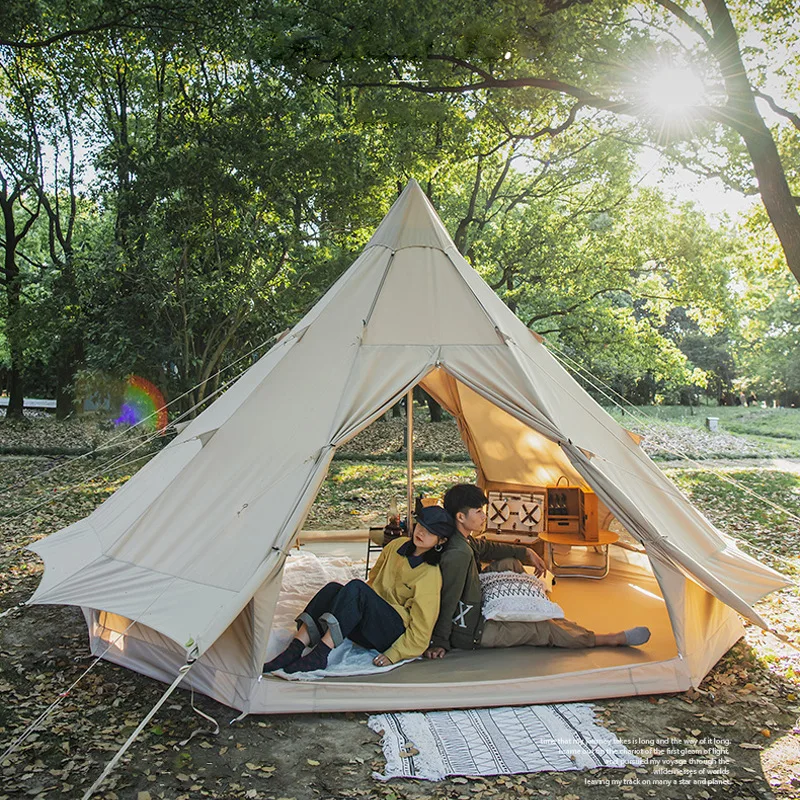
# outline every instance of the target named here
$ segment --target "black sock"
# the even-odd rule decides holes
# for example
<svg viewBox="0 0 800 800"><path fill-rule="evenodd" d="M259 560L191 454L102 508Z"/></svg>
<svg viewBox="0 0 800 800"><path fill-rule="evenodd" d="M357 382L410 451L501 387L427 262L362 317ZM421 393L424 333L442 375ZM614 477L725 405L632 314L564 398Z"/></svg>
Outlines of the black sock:
<svg viewBox="0 0 800 800"><path fill-rule="evenodd" d="M332 649L321 641L317 645L312 651L305 656L295 661L290 665L284 668L285 673L309 672L327 668L328 657Z"/></svg>
<svg viewBox="0 0 800 800"><path fill-rule="evenodd" d="M300 639L294 638L287 648L280 654L270 661L265 663L262 668L262 673L267 673L282 669L300 658L305 648L305 644Z"/></svg>

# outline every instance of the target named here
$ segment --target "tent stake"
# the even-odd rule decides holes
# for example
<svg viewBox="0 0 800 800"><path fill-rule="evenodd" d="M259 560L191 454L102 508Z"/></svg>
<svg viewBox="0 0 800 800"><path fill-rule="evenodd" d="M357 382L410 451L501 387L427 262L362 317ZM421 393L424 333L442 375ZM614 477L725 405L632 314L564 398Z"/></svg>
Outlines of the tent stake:
<svg viewBox="0 0 800 800"><path fill-rule="evenodd" d="M413 388L408 391L406 398L407 402L407 532L410 537L413 529L412 515L414 511L413 456L414 421L413 402Z"/></svg>

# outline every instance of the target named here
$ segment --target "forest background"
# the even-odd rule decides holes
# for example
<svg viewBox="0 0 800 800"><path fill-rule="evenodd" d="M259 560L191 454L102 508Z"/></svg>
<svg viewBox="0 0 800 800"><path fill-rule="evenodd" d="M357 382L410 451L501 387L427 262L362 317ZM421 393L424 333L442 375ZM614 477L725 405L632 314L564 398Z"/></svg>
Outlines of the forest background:
<svg viewBox="0 0 800 800"><path fill-rule="evenodd" d="M300 317L353 260L410 177L418 179L462 252L512 310L562 358L576 363L632 403L736 403L741 395L784 405L800 404L800 215L800 118L796 112L800 71L796 0L607 2L556 0L473 2L234 0L87 1L7 0L0 11L0 316L0 365L11 416L21 416L23 396L56 397L62 418L90 397L112 394L130 373L149 378L182 413L211 397ZM667 187L675 170L759 200L733 215L712 215L699 203L676 199ZM655 174L641 168L646 151L661 154Z"/></svg>

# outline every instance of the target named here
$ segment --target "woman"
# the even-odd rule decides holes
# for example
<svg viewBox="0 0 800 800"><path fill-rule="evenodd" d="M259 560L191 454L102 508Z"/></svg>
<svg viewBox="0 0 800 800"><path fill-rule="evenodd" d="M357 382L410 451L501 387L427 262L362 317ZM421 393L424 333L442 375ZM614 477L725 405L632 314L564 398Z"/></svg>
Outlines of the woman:
<svg viewBox="0 0 800 800"><path fill-rule="evenodd" d="M429 645L431 634L439 612L441 576L438 566L441 551L456 529L450 516L442 507L430 506L418 512L411 539L400 537L386 545L370 573L368 583L355 579L345 585L329 583L315 595L297 619L298 632L286 650L262 667L264 672L282 670L287 673L306 672L323 669L327 666L329 653L347 638L364 647L382 651L372 662L378 666L385 666L421 655ZM303 657L304 648L314 648Z"/></svg>

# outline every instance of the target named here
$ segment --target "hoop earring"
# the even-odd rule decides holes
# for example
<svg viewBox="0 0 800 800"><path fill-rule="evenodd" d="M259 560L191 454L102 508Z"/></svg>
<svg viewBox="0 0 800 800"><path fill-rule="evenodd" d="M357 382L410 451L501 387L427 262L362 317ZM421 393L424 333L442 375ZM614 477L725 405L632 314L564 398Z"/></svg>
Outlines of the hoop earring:
<svg viewBox="0 0 800 800"><path fill-rule="evenodd" d="M437 552L441 552L444 548L444 546L442 544L438 544L434 546L434 550Z"/></svg>

